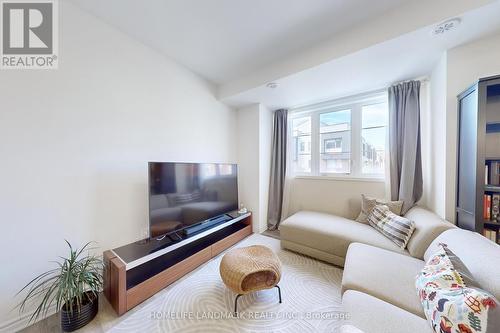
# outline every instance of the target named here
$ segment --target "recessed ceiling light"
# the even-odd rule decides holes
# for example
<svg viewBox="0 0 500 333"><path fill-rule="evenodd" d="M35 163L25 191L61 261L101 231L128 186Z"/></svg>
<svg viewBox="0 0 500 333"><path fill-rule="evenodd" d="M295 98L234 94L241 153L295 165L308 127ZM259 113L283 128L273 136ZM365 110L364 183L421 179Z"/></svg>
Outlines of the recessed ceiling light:
<svg viewBox="0 0 500 333"><path fill-rule="evenodd" d="M432 30L433 35L440 35L445 33L456 28L461 22L461 18L453 18L448 20L441 23L434 27L433 32Z"/></svg>
<svg viewBox="0 0 500 333"><path fill-rule="evenodd" d="M278 83L274 82L269 82L271 83L267 83L266 86L267 88L274 89L278 87Z"/></svg>

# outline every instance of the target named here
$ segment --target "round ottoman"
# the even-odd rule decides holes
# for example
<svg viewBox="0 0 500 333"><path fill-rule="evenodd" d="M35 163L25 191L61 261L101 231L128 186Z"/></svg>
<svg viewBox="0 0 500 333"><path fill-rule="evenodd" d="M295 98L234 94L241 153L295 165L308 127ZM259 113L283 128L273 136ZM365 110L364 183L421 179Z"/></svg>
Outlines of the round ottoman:
<svg viewBox="0 0 500 333"><path fill-rule="evenodd" d="M279 303L281 303L281 291L278 285L281 277L281 264L278 258L271 249L261 245L255 245L253 246L233 249L226 253L223 257L220 264L220 273L222 280L227 287L237 294L235 301L235 305L234 312L237 313L237 302L239 297L252 292L276 287L278 289Z"/></svg>

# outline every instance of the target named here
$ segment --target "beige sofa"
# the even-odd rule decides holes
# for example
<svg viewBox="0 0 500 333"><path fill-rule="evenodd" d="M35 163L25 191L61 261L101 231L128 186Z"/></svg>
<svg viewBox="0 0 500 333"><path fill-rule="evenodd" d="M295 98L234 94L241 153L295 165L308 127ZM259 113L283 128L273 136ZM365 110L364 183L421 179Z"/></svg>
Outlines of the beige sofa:
<svg viewBox="0 0 500 333"><path fill-rule="evenodd" d="M416 230L410 241L406 250L401 250L391 242L368 225L331 215L311 212L300 212L284 221L280 227L282 247L333 263L344 267L342 286L342 301L344 309L350 316L350 323L367 333L396 332L433 332L426 320L415 289L415 277L432 254L436 252L439 243L445 243L465 264L481 287L500 299L500 247L476 233L460 229L441 219L434 214L420 207L415 207L405 215L416 223Z"/></svg>
<svg viewBox="0 0 500 333"><path fill-rule="evenodd" d="M307 211L301 211L289 217L280 224L281 247L329 262L343 267L349 245L355 242L371 245L384 249L421 259L423 258L425 250L436 237L444 231L455 226L445 221L433 213L416 205L405 216L415 222L416 229L409 242L406 250L400 249L397 245L367 224L329 214Z"/></svg>

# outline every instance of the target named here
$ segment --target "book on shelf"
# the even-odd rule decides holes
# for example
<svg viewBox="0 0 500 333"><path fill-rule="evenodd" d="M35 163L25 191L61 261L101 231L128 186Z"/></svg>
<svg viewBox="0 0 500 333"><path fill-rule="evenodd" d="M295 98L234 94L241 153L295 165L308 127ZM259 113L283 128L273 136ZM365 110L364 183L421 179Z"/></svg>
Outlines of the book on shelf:
<svg viewBox="0 0 500 333"><path fill-rule="evenodd" d="M483 184L488 185L489 169L489 167L487 163L485 166L485 183Z"/></svg>
<svg viewBox="0 0 500 333"><path fill-rule="evenodd" d="M500 213L500 194L493 194L491 198L491 219L496 221Z"/></svg>
<svg viewBox="0 0 500 333"><path fill-rule="evenodd" d="M500 185L500 173L499 175L500 162L498 161L491 161L489 167L488 165L489 175L488 184L497 186Z"/></svg>
<svg viewBox="0 0 500 333"><path fill-rule="evenodd" d="M484 195L483 206L483 218L486 220L490 220L491 218L491 195L486 194Z"/></svg>
<svg viewBox="0 0 500 333"><path fill-rule="evenodd" d="M483 231L483 235L490 240L496 243L497 243L497 236L498 232L496 230L486 229L486 227Z"/></svg>

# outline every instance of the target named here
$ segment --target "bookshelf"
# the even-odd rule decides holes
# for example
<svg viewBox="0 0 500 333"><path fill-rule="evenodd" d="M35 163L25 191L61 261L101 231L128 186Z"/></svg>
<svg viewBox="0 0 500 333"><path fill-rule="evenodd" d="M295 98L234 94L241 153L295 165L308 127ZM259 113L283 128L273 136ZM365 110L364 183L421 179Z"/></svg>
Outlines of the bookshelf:
<svg viewBox="0 0 500 333"><path fill-rule="evenodd" d="M500 76L479 79L477 82L458 96L458 137L457 172L456 220L459 227L477 232L500 244Z"/></svg>
<svg viewBox="0 0 500 333"><path fill-rule="evenodd" d="M484 187L484 191L487 192L496 193L500 193L500 186L489 185L485 185Z"/></svg>
<svg viewBox="0 0 500 333"><path fill-rule="evenodd" d="M500 243L500 173L500 157L487 157L485 160L485 170L483 210L483 235L487 238L497 243ZM491 141L496 142L497 138L493 137L489 138L491 133L500 133L500 126L496 127L492 127L491 125L488 131L488 123L486 123L486 145ZM500 107L498 111L500 112Z"/></svg>

